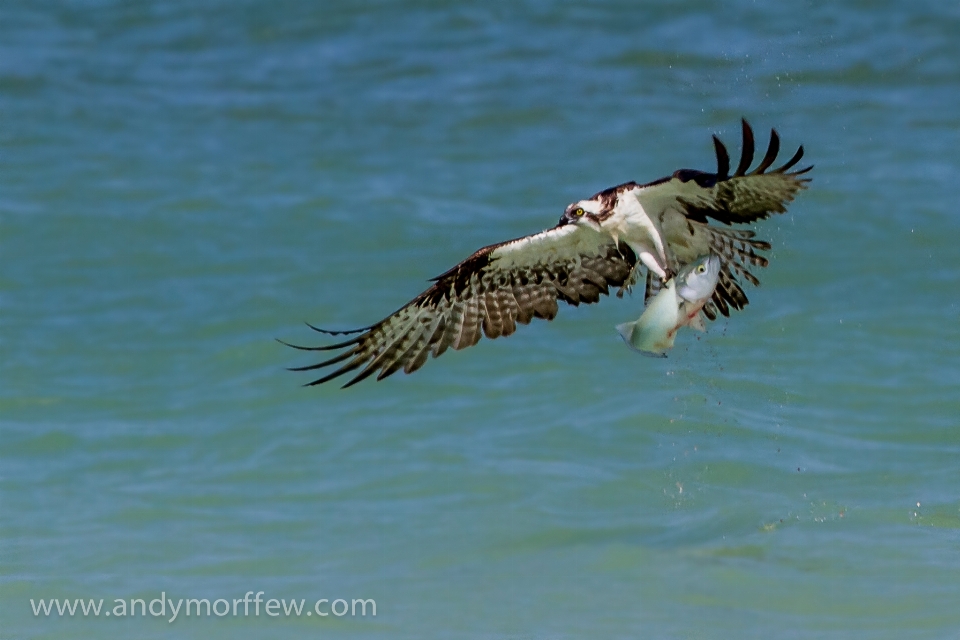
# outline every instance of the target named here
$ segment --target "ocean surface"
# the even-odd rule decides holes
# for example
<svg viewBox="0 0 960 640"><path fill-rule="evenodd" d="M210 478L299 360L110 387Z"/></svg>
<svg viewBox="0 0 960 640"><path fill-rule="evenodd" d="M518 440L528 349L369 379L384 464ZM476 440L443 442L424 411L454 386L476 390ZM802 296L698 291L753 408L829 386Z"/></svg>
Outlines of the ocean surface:
<svg viewBox="0 0 960 640"><path fill-rule="evenodd" d="M527 2L44 1L0 5L0 638L395 638L420 639L729 638L958 638L960 629L960 8L956 2ZM558 318L438 359L415 374L340 390L338 385L304 388L311 375L285 371L312 359L275 341L322 344L303 321L340 330L369 324L392 312L477 247L553 226L568 203L627 180L650 181L682 167L714 170L714 132L738 155L741 116L753 123L761 147L776 126L785 158L803 143L814 180L787 212L755 226L774 247L749 306L703 334L683 332L667 360L643 358L625 348L613 327L640 315L640 296L562 310ZM262 591L262 599L305 600L302 615L224 614L172 616L169 599L235 600ZM101 615L33 614L39 599L105 599ZM115 600L152 602L163 594L164 615L114 612ZM355 599L374 599L377 615L325 615Z"/></svg>

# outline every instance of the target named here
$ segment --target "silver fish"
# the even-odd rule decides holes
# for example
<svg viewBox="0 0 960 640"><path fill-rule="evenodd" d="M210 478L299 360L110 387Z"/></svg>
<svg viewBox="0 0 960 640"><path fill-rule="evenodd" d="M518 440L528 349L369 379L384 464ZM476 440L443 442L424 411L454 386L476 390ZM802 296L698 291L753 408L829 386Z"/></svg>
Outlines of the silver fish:
<svg viewBox="0 0 960 640"><path fill-rule="evenodd" d="M721 263L719 257L712 255L702 257L684 267L675 277L666 283L659 293L650 300L641 316L635 321L617 325L617 330L628 346L646 355L657 357L666 357L666 351L673 347L677 331L684 326L690 326L701 331L707 330L699 312L713 294L718 282Z"/></svg>

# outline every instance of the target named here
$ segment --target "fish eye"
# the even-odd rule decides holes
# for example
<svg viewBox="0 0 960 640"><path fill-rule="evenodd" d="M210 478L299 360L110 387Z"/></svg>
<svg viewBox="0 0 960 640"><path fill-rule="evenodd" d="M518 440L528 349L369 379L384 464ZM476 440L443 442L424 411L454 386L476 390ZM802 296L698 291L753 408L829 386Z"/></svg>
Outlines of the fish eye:
<svg viewBox="0 0 960 640"><path fill-rule="evenodd" d="M579 217L584 215L584 209L582 208L577 208L574 213L575 213L575 215Z"/></svg>
<svg viewBox="0 0 960 640"><path fill-rule="evenodd" d="M703 265L701 264L697 269L697 273L701 273L699 274L705 273L706 269L705 265Z"/></svg>

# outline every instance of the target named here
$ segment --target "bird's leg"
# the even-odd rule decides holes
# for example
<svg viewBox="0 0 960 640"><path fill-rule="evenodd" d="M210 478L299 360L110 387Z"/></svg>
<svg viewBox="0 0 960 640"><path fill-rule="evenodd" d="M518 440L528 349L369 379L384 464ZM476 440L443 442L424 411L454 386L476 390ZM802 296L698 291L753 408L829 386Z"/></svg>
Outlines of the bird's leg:
<svg viewBox="0 0 960 640"><path fill-rule="evenodd" d="M634 268L636 269L640 262L641 262L652 272L659 277L664 284L673 277L672 271L668 268L662 267L652 252L642 251L639 255L639 262Z"/></svg>
<svg viewBox="0 0 960 640"><path fill-rule="evenodd" d="M662 268L652 253L648 251L639 251L639 260L634 264L628 277L617 293L617 297L623 297L623 293L632 293L633 287L637 284L639 277L641 265L645 266L653 273L660 277L664 283L672 276L669 271Z"/></svg>

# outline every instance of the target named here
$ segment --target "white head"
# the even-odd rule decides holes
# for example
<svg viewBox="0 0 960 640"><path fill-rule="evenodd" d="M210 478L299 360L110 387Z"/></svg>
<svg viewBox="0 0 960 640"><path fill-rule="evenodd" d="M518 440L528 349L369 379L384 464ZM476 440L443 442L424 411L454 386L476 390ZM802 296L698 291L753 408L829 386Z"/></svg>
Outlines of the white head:
<svg viewBox="0 0 960 640"><path fill-rule="evenodd" d="M567 206L563 215L560 219L558 225L563 226L569 224L575 224L590 227L600 231L600 215L604 212L605 206L596 195L594 198L578 201Z"/></svg>

